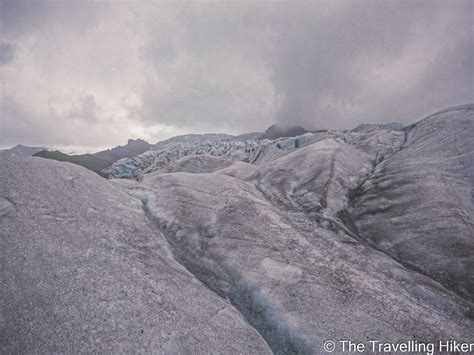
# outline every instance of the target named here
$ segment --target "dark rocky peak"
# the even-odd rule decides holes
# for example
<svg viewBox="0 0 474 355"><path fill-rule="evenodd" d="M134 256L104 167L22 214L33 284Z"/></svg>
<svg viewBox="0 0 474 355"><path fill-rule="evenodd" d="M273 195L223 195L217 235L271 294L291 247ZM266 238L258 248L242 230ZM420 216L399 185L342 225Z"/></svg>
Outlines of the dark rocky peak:
<svg viewBox="0 0 474 355"><path fill-rule="evenodd" d="M300 126L296 125L276 125L276 124L269 127L265 132L262 138L267 139L272 139L270 140L276 139L282 137L293 137L301 135L308 132L307 130Z"/></svg>

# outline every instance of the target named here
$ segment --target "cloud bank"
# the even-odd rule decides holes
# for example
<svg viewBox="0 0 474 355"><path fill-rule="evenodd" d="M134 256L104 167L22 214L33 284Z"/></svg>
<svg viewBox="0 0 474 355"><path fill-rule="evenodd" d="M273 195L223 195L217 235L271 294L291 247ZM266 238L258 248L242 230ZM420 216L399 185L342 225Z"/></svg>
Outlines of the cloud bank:
<svg viewBox="0 0 474 355"><path fill-rule="evenodd" d="M273 123L299 124L311 129L349 128L363 122L413 121L440 108L474 101L473 68L474 59L472 1L373 1L369 0L292 2L92 2L20 1L0 0L0 146L6 147L20 142L35 145L74 147L90 150L123 143L129 138L142 138L153 142L178 134L202 132L238 133L263 130Z"/></svg>

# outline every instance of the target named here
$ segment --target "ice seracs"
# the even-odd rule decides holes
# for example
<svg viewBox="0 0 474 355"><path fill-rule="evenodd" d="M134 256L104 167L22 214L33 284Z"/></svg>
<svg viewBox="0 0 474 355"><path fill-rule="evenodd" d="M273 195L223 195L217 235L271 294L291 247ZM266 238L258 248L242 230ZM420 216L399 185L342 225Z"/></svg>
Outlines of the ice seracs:
<svg viewBox="0 0 474 355"><path fill-rule="evenodd" d="M350 131L354 132L365 133L377 130L399 131L405 126L403 123L399 122L391 122L393 123L383 124L369 124L365 123L359 125Z"/></svg>

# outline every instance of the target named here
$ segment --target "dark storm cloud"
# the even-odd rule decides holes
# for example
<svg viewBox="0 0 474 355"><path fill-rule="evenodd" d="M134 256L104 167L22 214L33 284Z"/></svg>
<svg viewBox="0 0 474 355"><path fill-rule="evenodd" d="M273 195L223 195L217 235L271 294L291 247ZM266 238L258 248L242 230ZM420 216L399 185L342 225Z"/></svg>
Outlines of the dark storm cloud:
<svg viewBox="0 0 474 355"><path fill-rule="evenodd" d="M341 11L314 22L312 14L318 11L320 4L314 3L309 12L307 6L303 6L292 13L288 21L280 25L278 44L275 48L272 79L278 92L282 94L284 102L277 114L278 122L295 122L314 128L350 127L359 121L385 122L396 120L415 120L419 114L428 113L437 107L472 100L472 68L459 67L459 54L463 59L465 52L472 51L472 42L464 41L470 26L466 22L473 13L468 11L471 3L452 2L449 6L442 6L441 2L352 1ZM446 76L453 76L456 96L445 84ZM384 72L393 72L393 77L383 81ZM379 67L382 75L370 75ZM418 59L418 51L425 51L425 55ZM367 86L373 86L377 91L368 90ZM398 62L402 58L407 62L402 65ZM425 75L430 75L430 80L425 79ZM447 59L442 62L438 57ZM413 73L408 71L414 66Z"/></svg>
<svg viewBox="0 0 474 355"><path fill-rule="evenodd" d="M437 1L381 1L365 0L262 2L166 2L10 1L0 0L0 66L0 75L3 101L1 145L12 145L25 136L22 142L46 145L62 144L100 146L118 144L130 137L144 138L154 141L173 134L210 131L238 132L262 130L274 122L297 124L310 128L349 128L363 122L413 121L438 109L473 101L473 2L469 0ZM61 137L55 133L58 127L64 127ZM32 134L26 127L41 127Z"/></svg>
<svg viewBox="0 0 474 355"><path fill-rule="evenodd" d="M14 56L14 47L12 44L5 42L0 42L0 66L5 65L12 61Z"/></svg>
<svg viewBox="0 0 474 355"><path fill-rule="evenodd" d="M105 3L85 1L60 1L48 0L44 1L38 0L0 0L0 27L2 34L9 36L21 36L33 32L39 33L46 28L51 30L64 31L69 31L71 30L81 32L94 25L102 15L105 9ZM62 26L62 28L54 28L58 26Z"/></svg>
<svg viewBox="0 0 474 355"><path fill-rule="evenodd" d="M394 120L409 121L440 107L471 101L473 97L471 68L458 64L472 50L471 27L472 1L416 1L368 1L258 3L230 4L223 3L211 6L197 5L182 9L176 21L178 28L171 26L166 41L152 36L146 53L156 67L172 66L187 56L192 58L175 77L170 90L164 95L155 95L148 87L144 93L146 111L145 120L159 119L170 124L177 122L227 128L231 125L241 130L263 129L271 121L303 125L310 128L348 128L362 121L385 122ZM272 89L253 83L245 87L244 83L253 74L263 82L267 79ZM232 81L232 72L238 72L238 84ZM445 81L450 76L457 79L446 86ZM218 67L229 68L224 76ZM259 99L265 95L272 98L268 101ZM258 111L271 104L273 109ZM196 62L203 65L189 70ZM252 98L259 98L250 108ZM416 51L424 51L422 57Z"/></svg>

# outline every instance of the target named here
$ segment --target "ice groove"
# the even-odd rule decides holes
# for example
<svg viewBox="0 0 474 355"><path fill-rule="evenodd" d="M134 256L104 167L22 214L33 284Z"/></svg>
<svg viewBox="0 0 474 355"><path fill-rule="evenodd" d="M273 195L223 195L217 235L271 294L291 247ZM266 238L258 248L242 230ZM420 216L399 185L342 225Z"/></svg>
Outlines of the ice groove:
<svg viewBox="0 0 474 355"><path fill-rule="evenodd" d="M239 312L244 320L256 330L274 354L300 354L302 355L315 353L304 342L303 340L293 335L286 329L281 327L276 321L272 321L271 316L272 312L267 304L258 299L258 293L256 294L256 289L235 280L235 276L231 277L231 285L229 290L225 291L221 289L204 277L202 273L195 270L197 265L187 259L180 256L179 246L174 241L173 234L163 226L150 210L148 206L148 200L145 198L141 198L143 209L151 224L160 232L164 235L169 244L172 249L175 261L181 265L198 280L209 289L229 302L235 310Z"/></svg>

